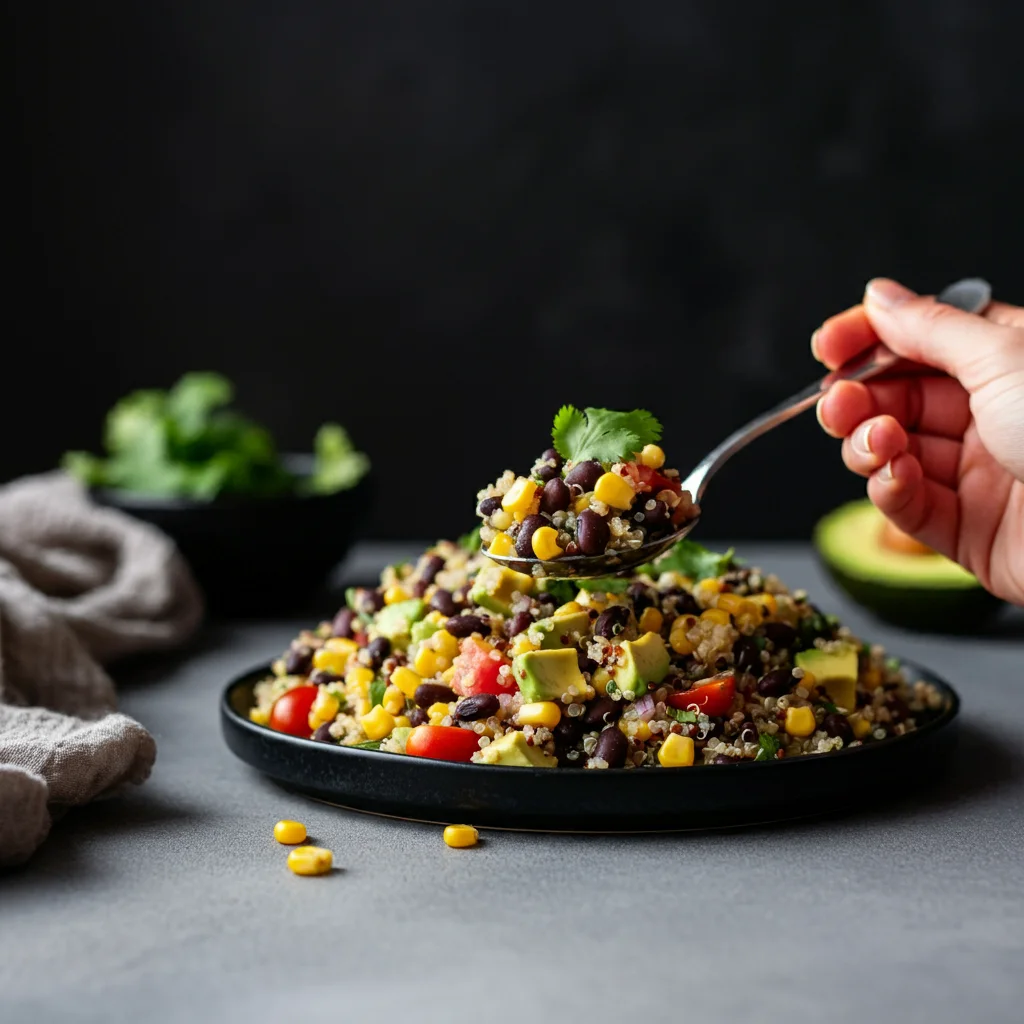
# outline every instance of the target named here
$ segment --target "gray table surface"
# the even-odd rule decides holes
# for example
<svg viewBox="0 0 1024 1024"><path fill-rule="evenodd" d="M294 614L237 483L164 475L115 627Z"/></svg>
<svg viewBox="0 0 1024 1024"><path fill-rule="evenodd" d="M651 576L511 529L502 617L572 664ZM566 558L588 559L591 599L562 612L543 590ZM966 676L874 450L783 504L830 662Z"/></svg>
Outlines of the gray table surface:
<svg viewBox="0 0 1024 1024"><path fill-rule="evenodd" d="M236 760L221 741L217 715L218 692L231 674L280 652L299 621L211 626L192 653L122 672L123 707L153 731L160 749L154 775L145 786L66 816L28 867L0 877L0 1021L276 1021L306 1019L504 1022L539 1012L545 1020L604 1022L651 1014L654 1020L785 1020L1018 1021L1024 1004L1024 639L1017 617L992 635L968 639L928 639L871 624L827 583L804 548L755 546L741 552L835 610L858 632L942 672L964 697L963 728L952 776L939 790L850 817L728 833L625 837L583 837L491 832L475 850L448 850L437 827L349 813L287 793ZM270 830L282 816L303 820L313 840L333 849L340 870L322 879L293 877ZM397 549L363 547L344 568L348 578L367 580Z"/></svg>

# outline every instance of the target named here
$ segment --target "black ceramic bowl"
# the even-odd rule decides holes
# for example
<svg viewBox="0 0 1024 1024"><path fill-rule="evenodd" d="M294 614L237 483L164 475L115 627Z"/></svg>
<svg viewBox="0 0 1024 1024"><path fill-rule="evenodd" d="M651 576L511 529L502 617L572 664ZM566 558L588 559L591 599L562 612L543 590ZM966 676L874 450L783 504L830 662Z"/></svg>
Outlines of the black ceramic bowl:
<svg viewBox="0 0 1024 1024"><path fill-rule="evenodd" d="M221 703L221 728L229 749L246 763L291 788L343 807L418 820L529 830L603 832L696 830L754 825L835 812L903 796L938 778L950 762L959 700L953 689L928 670L903 662L914 678L931 681L942 692L947 704L939 715L908 735L832 753L771 762L664 769L590 771L580 768L549 769L470 765L341 747L275 732L247 720L255 682L269 674L269 665L249 671L226 686Z"/></svg>
<svg viewBox="0 0 1024 1024"><path fill-rule="evenodd" d="M364 522L372 492L372 477L369 473L354 488L326 495L261 498L225 497L210 501L148 497L119 491L96 490L91 493L97 502L118 509L152 525L173 539L189 564L206 597L210 612L220 615L275 614L302 607L322 588L331 569L345 556ZM286 455L283 461L298 476L311 472L312 456Z"/></svg>

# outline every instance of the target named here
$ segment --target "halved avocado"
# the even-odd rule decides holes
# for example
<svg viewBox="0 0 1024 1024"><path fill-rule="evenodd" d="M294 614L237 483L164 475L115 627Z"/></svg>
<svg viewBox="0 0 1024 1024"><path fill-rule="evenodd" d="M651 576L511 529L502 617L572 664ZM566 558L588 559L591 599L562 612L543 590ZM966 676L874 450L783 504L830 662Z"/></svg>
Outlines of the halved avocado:
<svg viewBox="0 0 1024 1024"><path fill-rule="evenodd" d="M835 581L858 603L886 621L908 628L925 631L969 632L989 619L1002 603L979 584L976 578L950 559L922 547L897 532L869 500L860 500L843 505L821 519L814 532L814 542L819 555Z"/></svg>

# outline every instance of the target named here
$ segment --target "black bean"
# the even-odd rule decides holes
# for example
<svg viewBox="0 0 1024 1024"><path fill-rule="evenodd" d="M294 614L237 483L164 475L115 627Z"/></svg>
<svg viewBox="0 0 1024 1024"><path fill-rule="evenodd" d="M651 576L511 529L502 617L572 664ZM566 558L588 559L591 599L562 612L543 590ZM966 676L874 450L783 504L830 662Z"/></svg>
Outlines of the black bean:
<svg viewBox="0 0 1024 1024"><path fill-rule="evenodd" d="M582 718L584 724L591 729L598 729L616 721L623 711L622 702L613 700L611 698L602 696L597 698L589 703Z"/></svg>
<svg viewBox="0 0 1024 1024"><path fill-rule="evenodd" d="M432 583L434 579L444 566L445 562L441 556L432 554L425 557L420 564L418 574L419 578L428 584Z"/></svg>
<svg viewBox="0 0 1024 1024"><path fill-rule="evenodd" d="M419 707L415 707L406 713L410 723L410 726L414 727L427 723L429 719L427 712L423 709Z"/></svg>
<svg viewBox="0 0 1024 1024"><path fill-rule="evenodd" d="M526 611L519 611L508 620L505 625L506 637L511 638L527 630L533 621L531 615Z"/></svg>
<svg viewBox="0 0 1024 1024"><path fill-rule="evenodd" d="M742 636L734 643L733 653L736 666L742 671L759 673L762 663L760 655L761 650L754 637Z"/></svg>
<svg viewBox="0 0 1024 1024"><path fill-rule="evenodd" d="M541 481L546 482L560 475L562 460L558 452L553 448L549 448L541 455L541 460L545 462L553 462L553 465L544 465L536 474Z"/></svg>
<svg viewBox="0 0 1024 1024"><path fill-rule="evenodd" d="M313 652L308 646L292 647L285 656L285 669L288 675L307 675L312 667Z"/></svg>
<svg viewBox="0 0 1024 1024"><path fill-rule="evenodd" d="M453 636L459 638L465 638L476 632L484 636L490 635L490 628L489 621L481 616L469 614L467 615L456 615L447 620L444 628Z"/></svg>
<svg viewBox="0 0 1024 1024"><path fill-rule="evenodd" d="M903 699L896 694L892 693L887 695L884 699L884 705L890 710L890 714L893 722L898 723L903 721L911 716L911 712L909 707Z"/></svg>
<svg viewBox="0 0 1024 1024"><path fill-rule="evenodd" d="M583 735L584 727L582 716L578 717L563 716L553 731L556 747L562 754L577 744Z"/></svg>
<svg viewBox="0 0 1024 1024"><path fill-rule="evenodd" d="M524 519L516 536L515 543L516 553L523 558L536 558L532 545L532 538L535 531L539 528L550 525L549 520L538 514L531 514Z"/></svg>
<svg viewBox="0 0 1024 1024"><path fill-rule="evenodd" d="M616 636L624 630L629 621L630 616L629 609L623 605L612 605L599 615L594 625L594 634L610 639Z"/></svg>
<svg viewBox="0 0 1024 1024"><path fill-rule="evenodd" d="M329 743L335 743L339 742L330 734L330 723L323 723L314 732L311 738L315 741Z"/></svg>
<svg viewBox="0 0 1024 1024"><path fill-rule="evenodd" d="M593 673L598 667L598 663L589 657L582 648L577 649L577 659L580 672L584 672Z"/></svg>
<svg viewBox="0 0 1024 1024"><path fill-rule="evenodd" d="M438 588L432 596L430 602L430 608L437 611L446 616L451 616L456 614L457 608L450 591Z"/></svg>
<svg viewBox="0 0 1024 1024"><path fill-rule="evenodd" d="M854 740L852 728L845 715L834 713L829 713L824 719L822 724L827 734L833 737L840 737L846 745Z"/></svg>
<svg viewBox="0 0 1024 1024"><path fill-rule="evenodd" d="M415 704L421 708L427 708L436 703L449 703L456 700L456 695L452 689L442 684L422 683L416 688L413 699Z"/></svg>
<svg viewBox="0 0 1024 1024"><path fill-rule="evenodd" d="M478 506L478 513L484 517L488 517L499 510L502 504L502 499L499 497L489 497L482 500Z"/></svg>
<svg viewBox="0 0 1024 1024"><path fill-rule="evenodd" d="M646 608L655 605L659 596L657 590L641 582L634 582L628 586L626 593L632 602L635 613L639 615Z"/></svg>
<svg viewBox="0 0 1024 1024"><path fill-rule="evenodd" d="M766 637L772 642L777 649L790 649L798 637L797 631L791 626L782 622L769 622L763 624L762 628Z"/></svg>
<svg viewBox="0 0 1024 1024"><path fill-rule="evenodd" d="M723 754L718 754L713 759L712 763L717 765L726 764L738 764L740 759Z"/></svg>
<svg viewBox="0 0 1024 1024"><path fill-rule="evenodd" d="M628 749L628 741L624 735L617 726L613 725L600 732L593 756L605 760L610 768L619 768L624 764Z"/></svg>
<svg viewBox="0 0 1024 1024"><path fill-rule="evenodd" d="M418 598L423 597L429 585L427 581L423 580L415 580L411 585L411 592L413 597Z"/></svg>
<svg viewBox="0 0 1024 1024"><path fill-rule="evenodd" d="M604 470L600 462L594 461L585 461L577 464L565 475L565 484L581 486L583 492L592 491L597 481L603 475Z"/></svg>
<svg viewBox="0 0 1024 1024"><path fill-rule="evenodd" d="M342 679L342 676L322 669L317 669L310 673L308 679L309 685L322 685Z"/></svg>
<svg viewBox="0 0 1024 1024"><path fill-rule="evenodd" d="M480 693L461 700L456 707L454 717L460 721L472 721L490 717L498 711L500 703L496 695L489 693Z"/></svg>
<svg viewBox="0 0 1024 1024"><path fill-rule="evenodd" d="M370 667L375 670L381 667L386 657L390 654L391 648L391 643L386 637L380 636L369 642L365 649L370 659Z"/></svg>
<svg viewBox="0 0 1024 1024"><path fill-rule="evenodd" d="M354 627L356 620L356 613L350 608L344 607L338 612L333 621L332 626L332 636L351 638L355 631Z"/></svg>
<svg viewBox="0 0 1024 1024"><path fill-rule="evenodd" d="M358 606L358 610L366 614L372 614L382 609L385 603L383 596L383 592L379 589L372 589L360 588L356 593L355 602Z"/></svg>
<svg viewBox="0 0 1024 1024"><path fill-rule="evenodd" d="M610 529L608 523L594 511L588 508L581 512L577 518L577 541L582 554L592 556L604 554L610 535Z"/></svg>
<svg viewBox="0 0 1024 1024"><path fill-rule="evenodd" d="M473 586L473 583L466 583L455 590L452 594L453 600L457 606L464 606L470 603L469 594Z"/></svg>
<svg viewBox="0 0 1024 1024"><path fill-rule="evenodd" d="M663 594L663 599L667 612L674 616L689 614L699 615L701 610L694 597L690 592L681 588L674 588Z"/></svg>
<svg viewBox="0 0 1024 1024"><path fill-rule="evenodd" d="M666 503L662 501L641 495L634 506L631 520L637 524L651 530L667 525L671 517L671 513ZM652 509L646 506L653 500Z"/></svg>
<svg viewBox="0 0 1024 1024"><path fill-rule="evenodd" d="M549 515L568 509L571 499L568 486L560 478L556 477L547 481L542 491L540 503L540 511Z"/></svg>
<svg viewBox="0 0 1024 1024"><path fill-rule="evenodd" d="M739 735L740 740L745 743L750 743L757 742L759 737L757 727L753 722L747 721L741 724Z"/></svg>
<svg viewBox="0 0 1024 1024"><path fill-rule="evenodd" d="M757 685L757 692L762 696L769 697L780 697L790 692L796 684L797 680L793 675L791 670L786 668L779 668L766 673L759 681Z"/></svg>

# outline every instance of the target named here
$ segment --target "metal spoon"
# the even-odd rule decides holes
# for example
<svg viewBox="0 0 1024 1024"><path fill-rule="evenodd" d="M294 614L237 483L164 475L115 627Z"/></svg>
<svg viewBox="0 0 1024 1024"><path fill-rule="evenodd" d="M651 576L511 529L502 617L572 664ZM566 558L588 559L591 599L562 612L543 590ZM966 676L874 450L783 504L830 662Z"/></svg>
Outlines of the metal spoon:
<svg viewBox="0 0 1024 1024"><path fill-rule="evenodd" d="M879 344L735 431L709 453L682 482L682 489L690 492L694 502L701 503L709 480L733 455L752 441L815 405L822 395L835 383L842 380L865 381L881 374L899 362L900 358L887 347ZM511 569L537 577L592 578L620 574L639 565L650 562L692 531L699 521L698 517L689 521L674 533L647 543L635 549L594 556L565 556L552 560L487 554L492 560ZM991 287L984 279L970 278L951 284L937 296L937 300L971 313L981 313L991 301Z"/></svg>

